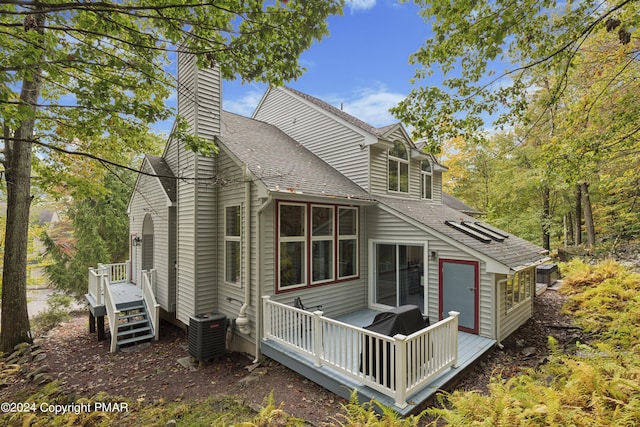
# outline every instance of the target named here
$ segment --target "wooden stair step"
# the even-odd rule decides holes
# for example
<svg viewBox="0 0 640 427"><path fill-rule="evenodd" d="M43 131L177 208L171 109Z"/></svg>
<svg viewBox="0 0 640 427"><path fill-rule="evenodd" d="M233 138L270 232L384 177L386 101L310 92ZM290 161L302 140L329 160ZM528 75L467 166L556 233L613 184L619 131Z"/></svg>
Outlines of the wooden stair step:
<svg viewBox="0 0 640 427"><path fill-rule="evenodd" d="M148 326L134 329L119 331L118 330L117 337L133 335L141 333L146 333L151 331L151 328Z"/></svg>
<svg viewBox="0 0 640 427"><path fill-rule="evenodd" d="M154 338L154 334L150 333L145 335L130 338L118 341L118 346L134 343Z"/></svg>
<svg viewBox="0 0 640 427"><path fill-rule="evenodd" d="M149 323L148 319L144 318L146 319L134 320L129 320L129 321L118 324L118 329L124 328L127 327L132 328L136 326L143 325L148 325Z"/></svg>
<svg viewBox="0 0 640 427"><path fill-rule="evenodd" d="M122 314L119 316L119 320L124 320L133 318L138 317L147 317L147 312L145 311L143 312L142 312Z"/></svg>

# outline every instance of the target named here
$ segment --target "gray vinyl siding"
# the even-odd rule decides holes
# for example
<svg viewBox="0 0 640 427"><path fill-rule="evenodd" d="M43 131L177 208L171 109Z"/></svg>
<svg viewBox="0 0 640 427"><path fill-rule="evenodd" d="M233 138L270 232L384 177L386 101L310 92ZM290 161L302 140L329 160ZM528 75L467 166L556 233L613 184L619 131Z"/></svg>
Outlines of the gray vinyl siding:
<svg viewBox="0 0 640 427"><path fill-rule="evenodd" d="M156 272L156 297L158 302L165 311L172 311L174 301L175 273L171 271L173 266L172 257L174 251L170 250L172 229L170 210L168 206L168 199L158 179L147 175L140 175L133 193L130 209L130 233L142 236L144 217L149 214L153 222L153 259L144 260L145 265L152 265ZM143 266L143 247L148 247L149 242L143 242L143 246L136 246L132 247L133 268L136 268L132 273L137 283L141 284L141 273ZM142 170L148 173L153 173L146 161Z"/></svg>
<svg viewBox="0 0 640 427"><path fill-rule="evenodd" d="M399 243L427 243L427 264L425 268L425 283L428 301L427 314L432 322L440 320L439 305L439 259L448 259L478 261L470 255L451 245L441 240L424 230L414 226L389 213L377 208L370 208L366 221L368 238L377 241L385 241ZM493 305L492 276L486 273L485 262L479 261L479 280L480 284L479 305L479 335L487 337L493 337ZM436 259L432 260L428 254L433 251L437 252Z"/></svg>
<svg viewBox="0 0 640 427"><path fill-rule="evenodd" d="M254 118L276 126L295 140L303 145L338 171L366 190L368 186L368 160L366 151L360 148L365 139L364 134L343 123L325 112L320 112L318 108L290 93L279 89L270 89L267 95L263 100L255 114Z"/></svg>
<svg viewBox="0 0 640 427"><path fill-rule="evenodd" d="M170 144L165 152L168 162L178 177L178 202L177 219L178 223L177 278L177 318L185 324L189 323L189 316L214 309L217 305L218 296L216 284L217 262L217 202L216 197L217 186L213 179L215 172L215 158L198 156L180 146ZM217 69L198 70L194 55L178 53L178 71L180 86L178 92L178 111L186 120L191 131L196 135L213 140L220 132L221 96L220 75Z"/></svg>
<svg viewBox="0 0 640 427"><path fill-rule="evenodd" d="M195 312L200 313L209 311L217 306L218 298L216 283L217 266L217 243L218 237L216 224L217 220L216 212L217 208L216 192L219 186L208 181L198 180L195 185L197 206L195 222L196 264L196 289ZM215 159L211 157L207 158L198 156L197 161L198 178L211 177L215 174Z"/></svg>
<svg viewBox="0 0 640 427"><path fill-rule="evenodd" d="M178 240L177 257L177 318L185 324L189 324L189 316L196 314L195 307L196 255L195 211L197 206L196 193L196 187L193 180L179 179L178 183L177 196L178 200L177 219L177 236ZM185 178L194 177L195 157L193 153L182 151L179 156L178 162L180 171L182 171L180 176Z"/></svg>

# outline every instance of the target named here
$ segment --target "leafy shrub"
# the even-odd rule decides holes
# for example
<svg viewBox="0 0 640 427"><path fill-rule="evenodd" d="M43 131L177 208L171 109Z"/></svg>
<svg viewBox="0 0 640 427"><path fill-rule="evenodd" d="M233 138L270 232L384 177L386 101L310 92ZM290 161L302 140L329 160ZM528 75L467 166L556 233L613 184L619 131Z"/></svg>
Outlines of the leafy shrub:
<svg viewBox="0 0 640 427"><path fill-rule="evenodd" d="M428 409L426 413L437 418L432 425L474 426L617 426L640 426L640 337L638 329L640 322L640 274L632 272L612 261L606 261L593 267L577 260L562 266L565 277L564 290L570 296L565 309L573 314L577 325L594 333L594 340L589 346L580 343L575 356L561 354L550 338L551 355L548 363L537 370L529 370L526 374L505 380L495 376L491 380L489 396L485 396L475 392L456 392L438 395L443 408Z"/></svg>
<svg viewBox="0 0 640 427"><path fill-rule="evenodd" d="M69 315L70 305L72 301L72 298L60 293L55 293L47 298L48 309L37 315L33 320L33 325L36 333L41 333L51 329L60 323L69 320L70 316Z"/></svg>

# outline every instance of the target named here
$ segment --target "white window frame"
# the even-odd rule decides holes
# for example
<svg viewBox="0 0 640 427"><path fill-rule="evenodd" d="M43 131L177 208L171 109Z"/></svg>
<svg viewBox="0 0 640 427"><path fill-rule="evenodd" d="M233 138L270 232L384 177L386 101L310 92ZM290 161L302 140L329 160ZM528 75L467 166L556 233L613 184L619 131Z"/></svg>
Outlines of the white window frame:
<svg viewBox="0 0 640 427"><path fill-rule="evenodd" d="M369 277L368 281L369 295L369 299L368 303L370 308L383 311L389 310L390 306L382 304L376 302L376 290L377 270L376 247L378 245L411 246L423 246L423 281L424 293L423 298L424 310L423 315L429 315L429 309L429 242L426 240L417 240L407 239L399 240L377 239L368 239L369 257ZM399 253L396 249L396 267L398 264Z"/></svg>
<svg viewBox="0 0 640 427"><path fill-rule="evenodd" d="M309 246L310 252L310 265L309 265L311 284L313 285L336 281L335 280L336 262L336 247L335 238L337 230L336 229L336 206L332 205L324 205L312 204L310 207L310 216L309 220L310 230L310 239L311 241ZM318 241L326 242L330 242L331 251L330 260L331 264L330 269L330 277L327 279L323 279L315 281L313 280L314 274L314 261L313 254L314 256L313 248L314 242L320 242ZM331 234L329 235L313 236L313 209L331 209Z"/></svg>
<svg viewBox="0 0 640 427"><path fill-rule="evenodd" d="M309 246L307 237L309 232L308 217L308 205L304 203L278 203L277 216L278 225L277 244L277 274L278 290L290 290L308 286L308 273L309 269L308 262L309 257L308 256ZM289 285L283 287L281 281L281 261L282 253L281 243L289 243L292 242L303 242L303 255L304 265L302 277L303 281L301 283ZM281 236L280 234L282 229L281 216L281 210L282 206L295 206L303 208L304 217L303 220L303 225L304 231L302 236Z"/></svg>
<svg viewBox="0 0 640 427"><path fill-rule="evenodd" d="M359 241L359 209L355 207L342 206L338 206L337 213L337 218L335 223L336 233L338 235L337 244L337 252L336 263L339 263L341 258L340 247L340 241L355 240L356 250L354 265L354 275L345 276L341 276L339 265L336 266L338 271L337 276L337 280L345 280L359 276L359 258L360 254ZM340 210L351 210L355 211L355 227L356 235L340 235Z"/></svg>
<svg viewBox="0 0 640 427"><path fill-rule="evenodd" d="M433 168L430 162L425 160L421 162L420 168L421 172L421 198L425 200L433 200ZM427 187L426 182L428 176L428 178L430 183L429 188L430 197L426 197L425 192ZM429 164L429 171L425 171L423 168L423 164Z"/></svg>
<svg viewBox="0 0 640 427"><path fill-rule="evenodd" d="M224 278L225 283L241 286L242 278L242 263L243 263L241 250L242 246L241 242L243 230L242 229L242 209L241 205L229 205L225 206L224 215ZM227 260L229 255L227 249L227 243L229 242L237 243L239 257L238 266L237 281L232 281L228 280L228 270L227 272L228 265ZM238 218L238 235L228 235L227 232L228 210L231 208L237 208L238 212L237 214Z"/></svg>
<svg viewBox="0 0 640 427"><path fill-rule="evenodd" d="M505 301L505 312L508 314L522 306L524 304L531 302L535 277L535 267L531 267L517 272L505 282L505 289L504 293Z"/></svg>
<svg viewBox="0 0 640 427"><path fill-rule="evenodd" d="M389 192L395 193L406 194L410 193L410 169L409 154L406 146L400 141L396 141L393 148L390 148L387 152L387 188ZM391 170L390 166L393 161L397 168L397 184L396 189L390 189L391 184L390 179ZM407 182L407 191L402 191L401 186L402 179L401 178L401 165L406 164ZM396 149L396 145L401 146L404 151L406 159L392 155L392 150Z"/></svg>

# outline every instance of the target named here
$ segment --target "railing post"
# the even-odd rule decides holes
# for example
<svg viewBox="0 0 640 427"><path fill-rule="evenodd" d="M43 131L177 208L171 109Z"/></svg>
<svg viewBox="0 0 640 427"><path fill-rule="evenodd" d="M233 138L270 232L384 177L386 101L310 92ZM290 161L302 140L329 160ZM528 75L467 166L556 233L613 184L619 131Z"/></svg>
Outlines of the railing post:
<svg viewBox="0 0 640 427"><path fill-rule="evenodd" d="M451 349L453 356L453 363L452 367L457 369L458 365L458 322L459 322L458 318L460 313L456 311L451 311L447 314L453 318L450 325L450 329L451 337L450 335L451 345Z"/></svg>
<svg viewBox="0 0 640 427"><path fill-rule="evenodd" d="M263 302L263 335L262 340L266 340L269 333L271 333L271 308L269 303L270 299L269 295L262 296Z"/></svg>
<svg viewBox="0 0 640 427"><path fill-rule="evenodd" d="M321 318L323 314L323 311L318 310L313 312L313 336L314 360L315 358L314 365L319 368L322 364L321 362L323 354L322 337L322 323Z"/></svg>
<svg viewBox="0 0 640 427"><path fill-rule="evenodd" d="M403 408L407 406L406 398L407 384L407 372L408 368L407 363L407 336L400 334L394 335L395 373L395 405L400 408ZM391 388L392 384L389 385Z"/></svg>

